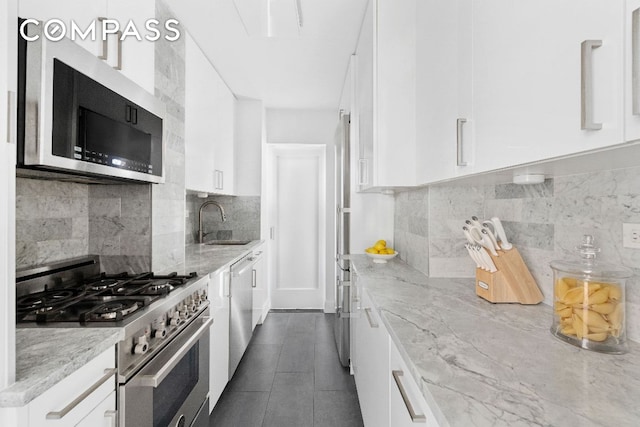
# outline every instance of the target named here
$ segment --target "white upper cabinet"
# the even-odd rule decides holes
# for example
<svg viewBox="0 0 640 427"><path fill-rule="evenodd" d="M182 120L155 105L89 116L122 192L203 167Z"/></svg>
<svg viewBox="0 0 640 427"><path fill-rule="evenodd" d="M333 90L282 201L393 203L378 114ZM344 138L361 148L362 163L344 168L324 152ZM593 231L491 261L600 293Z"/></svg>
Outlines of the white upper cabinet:
<svg viewBox="0 0 640 427"><path fill-rule="evenodd" d="M186 188L195 191L209 193L215 192L216 184L214 140L212 136L217 111L215 102L217 88L215 82L219 79L212 66L192 38L186 33L185 38L185 54L186 58L185 81L185 140Z"/></svg>
<svg viewBox="0 0 640 427"><path fill-rule="evenodd" d="M216 187L214 191L218 194L235 195L235 151L234 147L235 123L235 97L226 85L222 79L218 76L216 80L216 117L212 118L217 125L213 133L215 150Z"/></svg>
<svg viewBox="0 0 640 427"><path fill-rule="evenodd" d="M262 153L264 110L262 101L251 99L238 99L235 104L235 117L234 154L236 158L241 159L235 165L235 194L239 196L257 196L261 194L262 172Z"/></svg>
<svg viewBox="0 0 640 427"><path fill-rule="evenodd" d="M623 0L545 0L530 2L514 2L510 0L488 0L473 3L473 116L471 122L475 140L474 173L577 153L624 142L623 99Z"/></svg>
<svg viewBox="0 0 640 427"><path fill-rule="evenodd" d="M425 2L421 1L417 3L416 17L419 23L417 27L416 65L416 171L418 184L433 182L468 173L471 169L471 160L473 156L472 107L472 69L471 0L431 0Z"/></svg>
<svg viewBox="0 0 640 427"><path fill-rule="evenodd" d="M146 21L155 17L155 0L139 0L135 2L123 0L94 0L89 3L85 0L59 0L54 1L32 0L19 0L19 14L21 18L33 18L46 22L52 19L61 19L66 26L67 36L71 35L71 21L75 22L82 32L95 23L95 35L88 35L84 40L79 37L75 37L75 42L120 71L126 76L149 92L154 94L154 55L155 43L144 38L147 33L145 26ZM120 25L120 31L124 31L129 21L133 22L142 39L138 41L133 35L125 37L121 42L117 34L108 35L107 42L103 43L101 18L113 19L118 21Z"/></svg>
<svg viewBox="0 0 640 427"><path fill-rule="evenodd" d="M119 45L117 40L110 40L109 47L109 64L121 70L119 71L153 95L155 88L154 42L143 38L147 35L145 25L146 21L155 17L155 0L137 0L133 2L129 0L108 0L107 9L107 17L118 20L122 32L131 21L140 33L142 41L133 36L128 36ZM163 28L159 24L158 29Z"/></svg>
<svg viewBox="0 0 640 427"><path fill-rule="evenodd" d="M625 68L624 72L625 78L625 141L632 141L640 139L640 0L627 0L625 14L625 37L624 41L625 45Z"/></svg>
<svg viewBox="0 0 640 427"><path fill-rule="evenodd" d="M415 167L407 167L407 161L415 158L416 54L416 0L371 0L368 5L357 49L357 108L359 132L359 160L358 167L360 190L376 187L403 186L415 185Z"/></svg>
<svg viewBox="0 0 640 427"><path fill-rule="evenodd" d="M214 194L235 195L234 175L235 171L234 131L235 121L235 97L218 74L209 60L189 34L185 34L186 40L185 105L185 142L186 188L189 190Z"/></svg>

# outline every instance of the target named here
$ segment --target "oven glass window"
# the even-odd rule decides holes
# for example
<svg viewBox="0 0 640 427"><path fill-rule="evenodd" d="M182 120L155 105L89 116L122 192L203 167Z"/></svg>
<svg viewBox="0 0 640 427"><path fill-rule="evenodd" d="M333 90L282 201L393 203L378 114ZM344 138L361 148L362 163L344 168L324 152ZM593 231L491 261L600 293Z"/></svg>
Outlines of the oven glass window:
<svg viewBox="0 0 640 427"><path fill-rule="evenodd" d="M167 427L178 411L198 382L199 372L199 341L191 349L182 359L153 392L153 427Z"/></svg>

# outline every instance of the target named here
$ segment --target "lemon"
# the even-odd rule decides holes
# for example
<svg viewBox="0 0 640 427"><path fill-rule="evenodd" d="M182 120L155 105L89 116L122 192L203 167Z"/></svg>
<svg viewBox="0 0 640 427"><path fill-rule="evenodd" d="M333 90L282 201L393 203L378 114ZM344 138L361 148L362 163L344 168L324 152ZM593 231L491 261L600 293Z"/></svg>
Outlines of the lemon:
<svg viewBox="0 0 640 427"><path fill-rule="evenodd" d="M377 249L373 247L370 247L366 249L365 248L365 252L372 254L377 254L379 253L378 249Z"/></svg>
<svg viewBox="0 0 640 427"><path fill-rule="evenodd" d="M393 255L395 252L393 248L386 248L386 254Z"/></svg>
<svg viewBox="0 0 640 427"><path fill-rule="evenodd" d="M374 246L375 249L380 252L381 251L385 250L385 245L379 244L381 243L376 243Z"/></svg>
<svg viewBox="0 0 640 427"><path fill-rule="evenodd" d="M382 247L386 247L386 241L384 240L378 240L375 244L374 246L381 245Z"/></svg>

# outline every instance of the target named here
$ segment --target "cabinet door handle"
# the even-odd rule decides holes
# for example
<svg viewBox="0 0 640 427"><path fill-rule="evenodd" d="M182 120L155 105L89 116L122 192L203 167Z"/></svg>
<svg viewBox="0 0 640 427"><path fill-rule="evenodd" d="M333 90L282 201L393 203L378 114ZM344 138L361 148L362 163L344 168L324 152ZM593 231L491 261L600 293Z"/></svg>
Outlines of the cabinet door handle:
<svg viewBox="0 0 640 427"><path fill-rule="evenodd" d="M86 398L112 377L115 375L117 369L113 368L111 369L105 370L105 375L102 377L94 384L60 411L53 411L46 414L46 419L61 419L71 411Z"/></svg>
<svg viewBox="0 0 640 427"><path fill-rule="evenodd" d="M110 419L110 423L112 427L116 427L117 425L117 411L115 410L106 410L104 414L104 418L107 419L107 418Z"/></svg>
<svg viewBox="0 0 640 427"><path fill-rule="evenodd" d="M368 168L368 159L359 159L358 170L358 185L363 186L363 185L367 185L369 184L368 179L369 175Z"/></svg>
<svg viewBox="0 0 640 427"><path fill-rule="evenodd" d="M117 58L116 56L117 61L115 66L112 67L117 70L122 70L122 31L118 31L116 34L117 38Z"/></svg>
<svg viewBox="0 0 640 427"><path fill-rule="evenodd" d="M220 171L220 188L218 189L223 190L224 188L224 171Z"/></svg>
<svg viewBox="0 0 640 427"><path fill-rule="evenodd" d="M586 40L581 43L581 130L599 130L603 127L601 123L594 123L593 118L594 97L593 90L593 50L602 46L602 40Z"/></svg>
<svg viewBox="0 0 640 427"><path fill-rule="evenodd" d="M370 308L365 308L364 310L368 321L371 328L379 328L379 324L376 322L374 322L371 316L371 313L372 309Z"/></svg>
<svg viewBox="0 0 640 427"><path fill-rule="evenodd" d="M468 162L464 160L463 151L463 126L468 120L464 118L460 118L456 120L456 129L457 159L457 166L467 166Z"/></svg>
<svg viewBox="0 0 640 427"><path fill-rule="evenodd" d="M640 7L632 12L632 111L633 115L640 115L640 40Z"/></svg>
<svg viewBox="0 0 640 427"><path fill-rule="evenodd" d="M417 423L426 423L426 416L423 414L417 414L414 409L412 404L409 399L408 395L401 381L400 377L404 375L404 372L401 370L392 370L392 374L396 384L399 390L405 405L410 415L412 422Z"/></svg>
<svg viewBox="0 0 640 427"><path fill-rule="evenodd" d="M257 286L257 272L254 268L252 271L252 288L256 288Z"/></svg>
<svg viewBox="0 0 640 427"><path fill-rule="evenodd" d="M7 133L6 142L10 144L15 144L15 139L16 131L15 133L16 117L16 93L12 91L7 91Z"/></svg>
<svg viewBox="0 0 640 427"><path fill-rule="evenodd" d="M108 58L108 42L107 37L104 36L101 31L102 39L102 51L98 58L106 61ZM99 17L98 20L101 29L105 27L103 22L107 19L104 17Z"/></svg>

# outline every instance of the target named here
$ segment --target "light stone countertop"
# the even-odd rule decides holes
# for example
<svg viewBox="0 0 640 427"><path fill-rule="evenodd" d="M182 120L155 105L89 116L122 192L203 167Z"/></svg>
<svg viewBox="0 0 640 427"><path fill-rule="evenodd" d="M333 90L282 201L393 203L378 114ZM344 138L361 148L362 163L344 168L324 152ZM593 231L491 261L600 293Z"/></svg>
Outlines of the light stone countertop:
<svg viewBox="0 0 640 427"><path fill-rule="evenodd" d="M123 339L122 328L16 328L16 382L0 392L0 407L19 407L24 406L56 384Z"/></svg>
<svg viewBox="0 0 640 427"><path fill-rule="evenodd" d="M263 240L256 240L244 245L230 245L228 246L222 245L191 244L186 246L185 257L185 265L178 268L179 273L187 274L191 272L196 272L200 276L204 276L218 271L222 268L237 261L249 252L264 242Z"/></svg>
<svg viewBox="0 0 640 427"><path fill-rule="evenodd" d="M492 304L475 295L474 279L455 279L429 278L401 261L395 259L385 264L374 264L366 255L352 255L351 259L361 285L367 290L393 339L441 426L639 426L640 419L640 344L630 342L628 355L601 354L580 349L560 341L551 335L552 309L547 305Z"/></svg>

